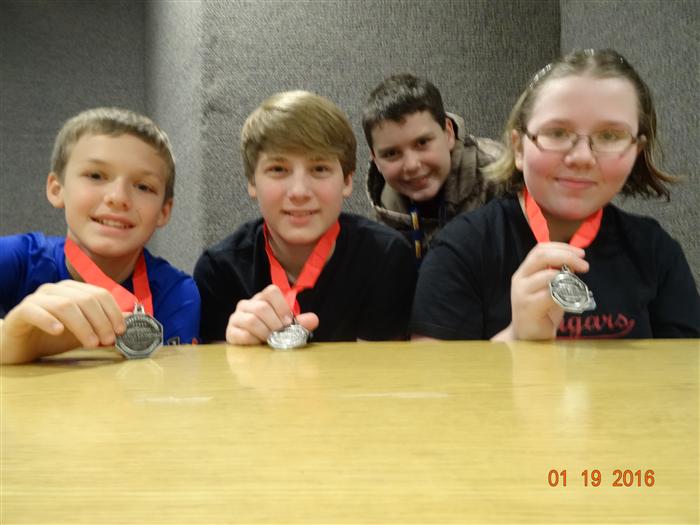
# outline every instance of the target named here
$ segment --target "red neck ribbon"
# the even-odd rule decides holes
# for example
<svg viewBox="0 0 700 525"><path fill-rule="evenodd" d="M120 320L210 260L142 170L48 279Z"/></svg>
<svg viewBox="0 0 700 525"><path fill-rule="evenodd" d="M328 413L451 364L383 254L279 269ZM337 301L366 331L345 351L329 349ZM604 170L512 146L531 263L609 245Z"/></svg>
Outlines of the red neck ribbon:
<svg viewBox="0 0 700 525"><path fill-rule="evenodd" d="M87 283L101 287L109 291L116 300L122 312L133 312L136 303L143 305L144 309L149 315L153 315L152 298L143 251L142 250L137 260L132 278L134 292L133 294L105 274L81 249L72 239L66 238L64 250L65 256L83 280Z"/></svg>
<svg viewBox="0 0 700 525"><path fill-rule="evenodd" d="M313 288L321 272L332 249L340 231L340 225L337 220L324 234L318 241L314 249L306 261L294 285L290 286L286 271L273 253L270 242L267 224L264 225L265 248L270 265L272 283L280 288L295 316L300 313L300 307L296 298L298 293L306 289Z"/></svg>
<svg viewBox="0 0 700 525"><path fill-rule="evenodd" d="M538 243L550 241L548 225L546 220L539 206L525 187L523 191L524 193L525 208L530 227ZM590 245L596 236L600 228L603 212L602 207L585 219L569 241L570 245L581 248L585 248Z"/></svg>

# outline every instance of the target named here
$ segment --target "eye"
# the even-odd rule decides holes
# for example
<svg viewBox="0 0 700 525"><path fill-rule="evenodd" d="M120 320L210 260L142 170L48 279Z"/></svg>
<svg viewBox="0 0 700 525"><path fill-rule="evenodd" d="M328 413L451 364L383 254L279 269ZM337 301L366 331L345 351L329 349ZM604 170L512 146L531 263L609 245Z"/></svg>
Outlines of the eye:
<svg viewBox="0 0 700 525"><path fill-rule="evenodd" d="M314 172L319 174L323 174L327 173L331 171L330 166L329 166L325 164L318 164L313 167Z"/></svg>
<svg viewBox="0 0 700 525"><path fill-rule="evenodd" d="M271 164L267 166L266 166L264 171L269 174L272 175L279 175L283 174L287 171L286 170L284 166L280 164Z"/></svg>
<svg viewBox="0 0 700 525"><path fill-rule="evenodd" d="M87 172L86 177L92 180L98 181L103 179L104 178L102 174L98 172Z"/></svg>
<svg viewBox="0 0 700 525"><path fill-rule="evenodd" d="M594 140L606 143L617 142L621 141L626 140L629 135L628 131L616 129L607 129L596 132L594 136Z"/></svg>
<svg viewBox="0 0 700 525"><path fill-rule="evenodd" d="M432 140L428 137L421 137L423 138L419 138L416 142L416 144L419 148L423 148L427 146L428 146L431 141Z"/></svg>
<svg viewBox="0 0 700 525"><path fill-rule="evenodd" d="M572 132L564 128L547 128L540 131L539 135L555 140L566 140L570 138L572 134Z"/></svg>
<svg viewBox="0 0 700 525"><path fill-rule="evenodd" d="M380 153L380 158L388 160L398 158L399 154L399 151L395 149L388 149L390 150L385 150L381 152Z"/></svg>
<svg viewBox="0 0 700 525"><path fill-rule="evenodd" d="M150 193L157 193L157 189L152 186L144 183L138 183L137 182L136 187L139 191Z"/></svg>

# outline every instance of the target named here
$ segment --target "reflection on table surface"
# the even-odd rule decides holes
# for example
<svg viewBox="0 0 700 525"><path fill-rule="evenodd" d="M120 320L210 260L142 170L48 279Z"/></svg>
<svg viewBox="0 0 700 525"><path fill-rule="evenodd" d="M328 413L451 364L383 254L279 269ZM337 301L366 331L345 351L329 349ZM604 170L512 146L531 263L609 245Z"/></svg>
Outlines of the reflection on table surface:
<svg viewBox="0 0 700 525"><path fill-rule="evenodd" d="M698 523L698 366L699 340L662 340L496 344L483 342L427 342L316 344L297 351L273 351L263 347L243 348L223 345L164 347L150 359L126 361L113 349L78 350L25 366L2 366L1 523L251 523L274 522L297 523L561 523ZM593 486L591 472L600 472L600 486Z"/></svg>

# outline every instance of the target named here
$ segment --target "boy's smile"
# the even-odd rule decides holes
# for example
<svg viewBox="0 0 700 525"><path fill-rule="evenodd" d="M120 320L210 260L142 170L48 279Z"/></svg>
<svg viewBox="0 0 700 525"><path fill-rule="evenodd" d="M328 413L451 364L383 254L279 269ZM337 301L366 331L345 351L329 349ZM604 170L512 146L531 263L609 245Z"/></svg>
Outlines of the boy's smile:
<svg viewBox="0 0 700 525"><path fill-rule="evenodd" d="M286 252L304 252L315 245L318 240L338 218L342 207L343 200L352 193L352 174L344 175L340 162L336 156L328 154L277 152L261 152L254 174L254 183L248 183L248 194L258 202L261 213L268 226L272 239L273 250L280 249Z"/></svg>
<svg viewBox="0 0 700 525"><path fill-rule="evenodd" d="M455 143L454 129L451 121L447 118L445 130L441 128L429 111L420 111L409 115L399 122L385 120L379 123L372 131L373 146L372 151L372 158L388 185L396 191L415 201L422 202L434 198L440 190L451 169L451 152Z"/></svg>
<svg viewBox="0 0 700 525"><path fill-rule="evenodd" d="M164 203L166 165L156 150L147 143L129 133L117 136L99 135L85 135L78 140L73 147L61 181L56 173L50 173L47 182L47 197L56 208L64 208L68 225L68 235L107 273L107 269L122 267L127 278L133 268L133 263L156 229L169 221L172 199Z"/></svg>

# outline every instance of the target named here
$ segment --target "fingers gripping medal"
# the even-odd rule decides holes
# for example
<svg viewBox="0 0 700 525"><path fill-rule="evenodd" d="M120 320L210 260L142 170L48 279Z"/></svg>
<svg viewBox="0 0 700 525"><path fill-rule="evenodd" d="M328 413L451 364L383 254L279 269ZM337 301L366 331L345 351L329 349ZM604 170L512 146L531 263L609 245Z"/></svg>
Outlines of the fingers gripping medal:
<svg viewBox="0 0 700 525"><path fill-rule="evenodd" d="M283 350L299 348L305 346L313 334L294 319L291 324L279 330L271 332L267 339L268 345L274 349Z"/></svg>
<svg viewBox="0 0 700 525"><path fill-rule="evenodd" d="M337 220L321 237L306 261L294 285L290 285L287 273L275 256L270 241L270 234L266 223L264 227L265 247L270 267L272 283L281 290L294 316L300 314L300 308L297 298L297 294L306 289L313 288L326 262L330 255L340 231L340 225ZM267 339L268 345L275 349L289 349L298 348L306 345L313 334L295 320L293 316L292 323L279 330L272 332Z"/></svg>
<svg viewBox="0 0 700 525"><path fill-rule="evenodd" d="M549 289L552 299L566 312L579 314L597 308L592 292L583 281L564 264L561 269L549 282ZM530 226L538 242L549 242L549 232L546 220L539 207L525 187L524 189L525 207ZM573 246L584 248L591 244L598 232L602 219L603 210L599 209L586 219L574 234L569 243Z"/></svg>
<svg viewBox="0 0 700 525"><path fill-rule="evenodd" d="M148 357L163 344L163 325L153 317L145 312L143 305L137 303L132 314L125 319L126 331L116 338L116 347L123 355L129 359L135 359Z"/></svg>
<svg viewBox="0 0 700 525"><path fill-rule="evenodd" d="M139 256L136 262L132 278L134 293L132 293L105 274L80 248L72 239L66 238L64 250L67 260L85 282L104 288L114 297L122 312L133 312L125 320L126 330L122 335L117 337L116 348L128 359L149 357L163 342L163 325L153 317L152 298L143 251Z"/></svg>
<svg viewBox="0 0 700 525"><path fill-rule="evenodd" d="M555 302L566 312L579 314L596 308L596 304L592 293L584 282L568 269L567 265L563 265L561 271L553 277L549 284L550 293Z"/></svg>

